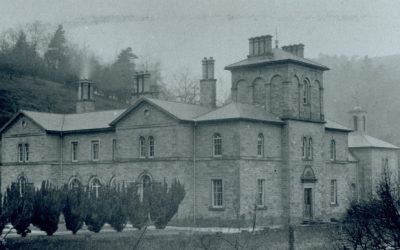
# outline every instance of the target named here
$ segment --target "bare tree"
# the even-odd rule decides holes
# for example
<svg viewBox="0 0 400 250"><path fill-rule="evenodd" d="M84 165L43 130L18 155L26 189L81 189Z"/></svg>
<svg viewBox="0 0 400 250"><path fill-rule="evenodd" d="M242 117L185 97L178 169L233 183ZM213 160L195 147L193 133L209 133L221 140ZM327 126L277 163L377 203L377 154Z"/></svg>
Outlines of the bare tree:
<svg viewBox="0 0 400 250"><path fill-rule="evenodd" d="M184 68L173 76L174 82L174 84L172 88L174 96L175 96L177 101L186 103L190 103L194 104L199 103L200 96L199 81L194 77L192 75L189 69L188 68Z"/></svg>

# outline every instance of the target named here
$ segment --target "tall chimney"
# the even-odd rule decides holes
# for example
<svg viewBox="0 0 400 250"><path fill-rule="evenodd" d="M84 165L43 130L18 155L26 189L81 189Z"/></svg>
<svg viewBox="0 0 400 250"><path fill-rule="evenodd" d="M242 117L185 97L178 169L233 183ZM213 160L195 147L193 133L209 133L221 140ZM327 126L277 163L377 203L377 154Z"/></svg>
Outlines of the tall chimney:
<svg viewBox="0 0 400 250"><path fill-rule="evenodd" d="M211 108L215 108L216 106L216 79L214 79L214 65L215 61L211 56L209 59L205 58L202 60L203 70L203 79L200 80L200 104L207 107ZM204 74L204 68L206 69Z"/></svg>
<svg viewBox="0 0 400 250"><path fill-rule="evenodd" d="M94 83L91 81L87 79L80 79L78 83L78 98L76 104L76 113L84 113L91 112L95 111L94 89Z"/></svg>
<svg viewBox="0 0 400 250"><path fill-rule="evenodd" d="M297 55L298 56L304 58L304 44L301 44L301 43L297 45L298 50Z"/></svg>
<svg viewBox="0 0 400 250"><path fill-rule="evenodd" d="M272 51L272 36L270 35L266 35L265 38L265 53L271 53Z"/></svg>

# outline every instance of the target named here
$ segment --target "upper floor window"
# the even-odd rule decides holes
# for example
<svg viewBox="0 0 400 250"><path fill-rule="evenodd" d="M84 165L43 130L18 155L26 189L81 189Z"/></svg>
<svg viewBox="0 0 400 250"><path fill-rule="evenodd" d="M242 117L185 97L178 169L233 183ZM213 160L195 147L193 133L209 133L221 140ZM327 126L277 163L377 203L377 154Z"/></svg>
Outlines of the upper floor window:
<svg viewBox="0 0 400 250"><path fill-rule="evenodd" d="M155 154L154 147L154 138L153 136L149 136L148 141L148 146L149 150L148 154L150 158L154 157L154 152Z"/></svg>
<svg viewBox="0 0 400 250"><path fill-rule="evenodd" d="M30 155L29 148L29 144L18 144L18 162L29 162Z"/></svg>
<svg viewBox="0 0 400 250"><path fill-rule="evenodd" d="M302 155L303 159L312 159L313 157L313 142L312 137L303 137L302 140Z"/></svg>
<svg viewBox="0 0 400 250"><path fill-rule="evenodd" d="M216 156L221 156L222 154L222 139L220 134L219 133L215 133L217 134L214 134L213 139L213 155Z"/></svg>
<svg viewBox="0 0 400 250"><path fill-rule="evenodd" d="M257 155L259 156L263 156L264 154L264 138L263 134L259 134L258 136L257 143Z"/></svg>
<svg viewBox="0 0 400 250"><path fill-rule="evenodd" d="M223 207L223 190L222 179L213 179L212 182L212 207L221 208Z"/></svg>
<svg viewBox="0 0 400 250"><path fill-rule="evenodd" d="M78 159L78 142L74 141L76 142L71 142L71 160L73 161L77 161Z"/></svg>
<svg viewBox="0 0 400 250"><path fill-rule="evenodd" d="M306 81L305 79L303 86L303 104L309 104L310 98L310 84L307 79Z"/></svg>
<svg viewBox="0 0 400 250"><path fill-rule="evenodd" d="M358 129L358 117L357 116L353 116L353 125L354 131L357 131Z"/></svg>
<svg viewBox="0 0 400 250"><path fill-rule="evenodd" d="M332 179L331 181L330 190L330 203L333 204L337 204L337 181L336 179Z"/></svg>
<svg viewBox="0 0 400 250"><path fill-rule="evenodd" d="M98 161L99 159L99 142L97 139L96 141L92 141L92 160L94 161Z"/></svg>
<svg viewBox="0 0 400 250"><path fill-rule="evenodd" d="M117 143L116 139L113 139L112 142L112 160L115 160L116 158L116 153Z"/></svg>
<svg viewBox="0 0 400 250"><path fill-rule="evenodd" d="M330 145L330 158L332 161L336 160L336 144L335 140L331 140Z"/></svg>
<svg viewBox="0 0 400 250"><path fill-rule="evenodd" d="M265 179L258 179L257 182L257 197L256 204L258 207L262 207L265 206Z"/></svg>
<svg viewBox="0 0 400 250"><path fill-rule="evenodd" d="M140 158L145 158L146 156L146 142L144 137L140 137L139 140L139 152L140 150L139 154Z"/></svg>

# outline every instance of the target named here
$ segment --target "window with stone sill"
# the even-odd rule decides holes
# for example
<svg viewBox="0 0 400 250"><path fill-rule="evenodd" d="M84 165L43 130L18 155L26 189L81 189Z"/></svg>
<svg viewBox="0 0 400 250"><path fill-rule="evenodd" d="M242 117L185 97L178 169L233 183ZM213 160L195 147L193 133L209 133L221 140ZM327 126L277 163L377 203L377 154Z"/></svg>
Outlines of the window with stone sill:
<svg viewBox="0 0 400 250"><path fill-rule="evenodd" d="M221 156L222 154L222 138L220 134L219 133L215 133L213 136L213 156Z"/></svg>
<svg viewBox="0 0 400 250"><path fill-rule="evenodd" d="M211 204L212 202L212 208L223 208L224 204L223 203L223 184L222 179L212 179L211 184L212 184L211 189L212 187L212 195L211 200L212 198Z"/></svg>
<svg viewBox="0 0 400 250"><path fill-rule="evenodd" d="M99 159L99 148L100 150L99 146L100 142L97 140L93 141L92 142L92 161L98 161Z"/></svg>
<svg viewBox="0 0 400 250"><path fill-rule="evenodd" d="M333 205L337 205L337 181L336 179L332 179L330 185L330 204Z"/></svg>

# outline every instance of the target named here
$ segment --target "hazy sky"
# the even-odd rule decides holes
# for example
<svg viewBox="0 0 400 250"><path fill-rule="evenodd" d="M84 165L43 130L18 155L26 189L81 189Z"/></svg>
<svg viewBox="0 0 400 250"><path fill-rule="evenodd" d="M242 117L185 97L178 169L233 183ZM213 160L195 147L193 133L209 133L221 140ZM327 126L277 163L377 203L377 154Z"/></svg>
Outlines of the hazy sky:
<svg viewBox="0 0 400 250"><path fill-rule="evenodd" d="M395 54L400 54L400 1L360 0L325 0L299 0L293 1L275 0L250 0L244 1L222 0L148 0L144 1L128 0L111 1L107 0L64 1L48 0L0 0L0 31L38 20L55 26L48 29L52 32L59 23L64 24L67 35L74 43L86 44L106 61L113 59L120 49L130 46L138 56L161 61L166 75L186 67L195 75L200 75L201 67L201 59L205 56L213 56L216 60L216 75L224 79L225 85L229 85L229 72L224 72L223 67L246 57L248 50L248 37L269 34L274 35L277 28L280 46L293 43L305 43L305 57L316 57L319 53L328 54L361 55L377 56Z"/></svg>

